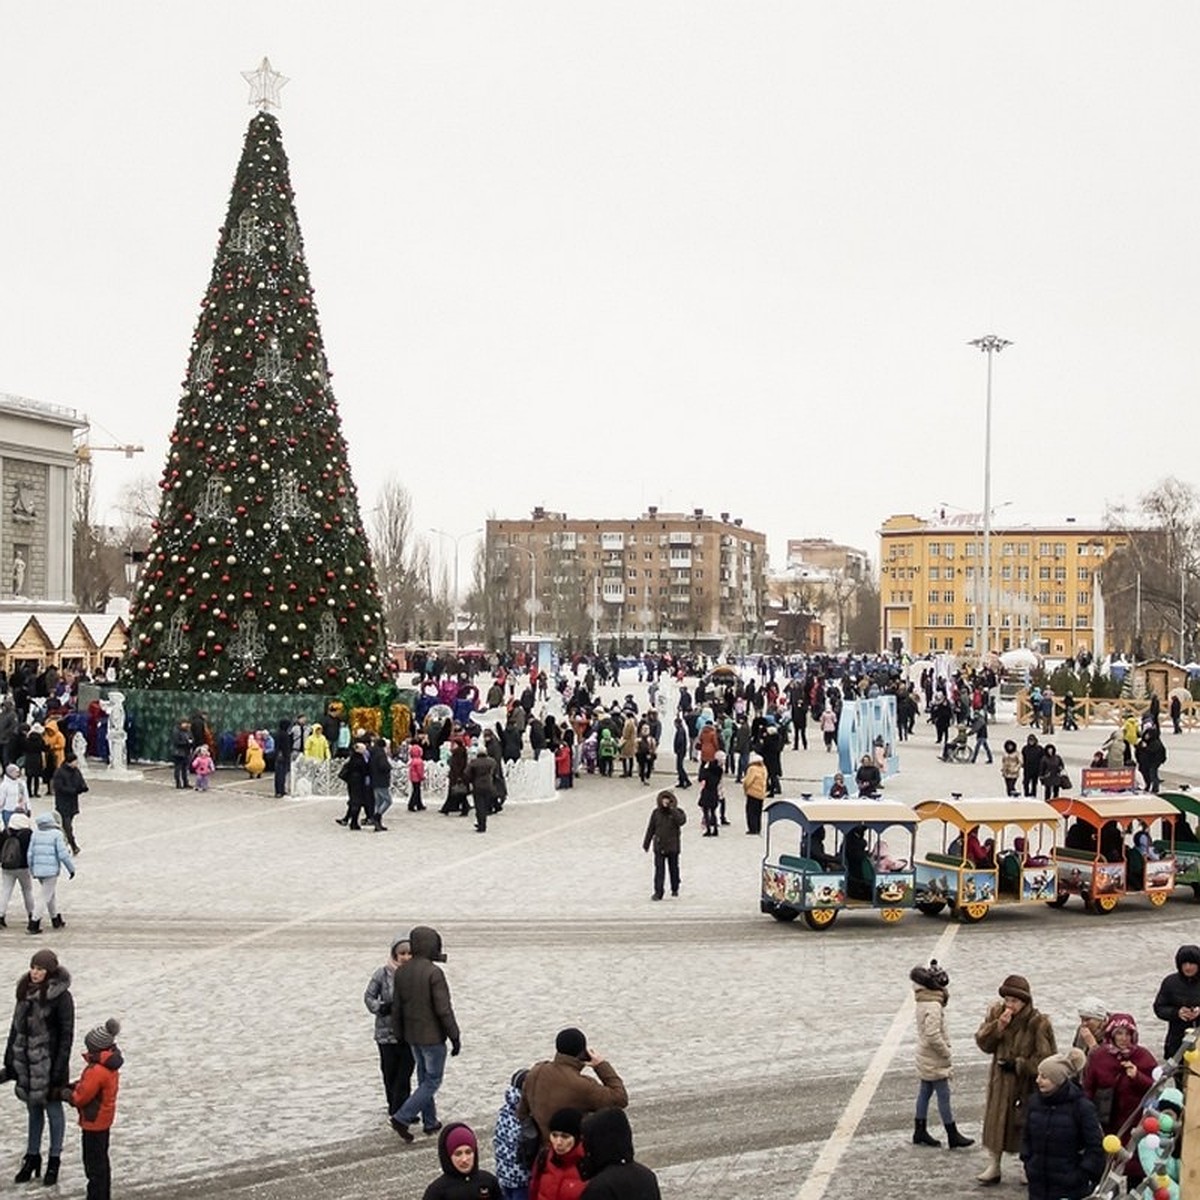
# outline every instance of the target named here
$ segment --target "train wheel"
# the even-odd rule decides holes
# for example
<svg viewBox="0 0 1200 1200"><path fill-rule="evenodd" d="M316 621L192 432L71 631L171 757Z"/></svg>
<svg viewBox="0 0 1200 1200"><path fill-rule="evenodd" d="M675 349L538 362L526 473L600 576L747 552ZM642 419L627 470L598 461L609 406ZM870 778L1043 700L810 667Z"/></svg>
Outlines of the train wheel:
<svg viewBox="0 0 1200 1200"><path fill-rule="evenodd" d="M987 916L989 905L982 903L968 903L957 908L956 915L961 922L968 924L979 923Z"/></svg>
<svg viewBox="0 0 1200 1200"><path fill-rule="evenodd" d="M838 910L830 908L806 910L803 915L806 922L812 930L825 930L833 925L838 915Z"/></svg>
<svg viewBox="0 0 1200 1200"><path fill-rule="evenodd" d="M931 901L927 902L920 902L916 906L923 915L933 917L941 913L945 906L945 901ZM1200 891L1198 891L1197 899L1200 899ZM1200 889L1200 885L1196 886Z"/></svg>
<svg viewBox="0 0 1200 1200"><path fill-rule="evenodd" d="M1114 911L1118 903L1118 898L1110 895L1098 896L1091 901L1091 911L1099 915L1106 915Z"/></svg>
<svg viewBox="0 0 1200 1200"><path fill-rule="evenodd" d="M1049 907L1056 908L1062 908L1066 903L1069 898L1069 893L1059 893L1054 899L1046 902Z"/></svg>
<svg viewBox="0 0 1200 1200"><path fill-rule="evenodd" d="M880 910L880 914L884 922L889 923L896 923L902 920L904 914L904 910L899 908L885 908Z"/></svg>
<svg viewBox="0 0 1200 1200"><path fill-rule="evenodd" d="M1167 902L1167 894L1163 891L1147 892L1147 897L1150 903L1154 907L1162 907Z"/></svg>
<svg viewBox="0 0 1200 1200"><path fill-rule="evenodd" d="M797 918L799 914L797 910L789 908L775 908L771 914L774 919L780 922L792 922Z"/></svg>
<svg viewBox="0 0 1200 1200"><path fill-rule="evenodd" d="M1190 886L1192 886L1194 897L1197 901L1200 901L1200 883L1194 883Z"/></svg>

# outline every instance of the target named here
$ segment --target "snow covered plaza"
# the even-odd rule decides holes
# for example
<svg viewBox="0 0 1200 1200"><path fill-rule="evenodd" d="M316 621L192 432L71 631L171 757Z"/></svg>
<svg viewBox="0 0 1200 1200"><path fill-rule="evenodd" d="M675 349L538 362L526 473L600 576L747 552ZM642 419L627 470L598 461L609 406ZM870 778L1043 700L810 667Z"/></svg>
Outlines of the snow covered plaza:
<svg viewBox="0 0 1200 1200"><path fill-rule="evenodd" d="M745 836L738 789L729 787L731 824L717 840L701 840L695 787L686 793L681 898L650 904L651 860L640 845L655 790L674 781L663 754L653 784L585 776L559 800L506 806L484 837L468 836L474 822L437 814L392 810L388 834L350 833L332 823L345 807L340 799L274 800L269 778L250 783L242 771L220 770L208 795L172 790L169 768L147 770L145 782L106 786L95 772L76 827L82 850L77 878L59 888L67 929L27 938L14 905L0 940L10 986L36 946L51 946L74 976L79 1061L83 1030L118 1015L126 1060L112 1154L117 1194L150 1197L418 1197L437 1170L433 1138L405 1148L388 1127L363 988L396 932L429 923L441 931L464 1050L448 1063L438 1111L483 1129L484 1163L490 1165L490 1126L512 1071L551 1054L557 1029L577 1024L626 1080L638 1156L658 1171L665 1195L734 1200L752 1196L915 1195L967 1185L982 1162L976 1148L949 1153L910 1145L914 1076L909 969L935 955L950 971L955 1113L965 1133L978 1136L987 1061L971 1039L1003 976L1027 974L1037 1006L1052 1016L1060 1044L1073 1035L1076 1001L1091 992L1136 1016L1146 1045L1158 1053L1163 1031L1149 1005L1179 943L1196 940L1196 903L1183 888L1159 911L1134 898L1106 917L1087 915L1075 900L1062 910L1001 909L971 928L911 913L893 927L869 913L847 914L827 933L774 922L757 910L761 841ZM920 722L886 794L909 802L950 791L999 794L999 769L938 762L930 727ZM810 738L811 750L784 753L785 795L814 790L830 759ZM20 1160L26 1111L5 1088L0 1111L9 1178ZM1196 778L1200 755L1194 734L1168 738L1167 783ZM1075 777L1105 732L1083 730L1054 738ZM84 1195L77 1129L69 1127L60 1194ZM992 744L1018 730L1001 720Z"/></svg>

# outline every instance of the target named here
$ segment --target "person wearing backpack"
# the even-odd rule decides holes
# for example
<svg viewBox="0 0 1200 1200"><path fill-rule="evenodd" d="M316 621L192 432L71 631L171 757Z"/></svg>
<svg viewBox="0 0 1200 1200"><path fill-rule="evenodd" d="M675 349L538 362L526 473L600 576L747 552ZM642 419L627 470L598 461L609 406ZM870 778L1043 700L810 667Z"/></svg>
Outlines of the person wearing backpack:
<svg viewBox="0 0 1200 1200"><path fill-rule="evenodd" d="M13 812L0 845L0 927L5 927L7 907L14 887L20 885L29 924L33 923L34 899L30 872L28 868L28 852L32 831L28 815L23 811Z"/></svg>

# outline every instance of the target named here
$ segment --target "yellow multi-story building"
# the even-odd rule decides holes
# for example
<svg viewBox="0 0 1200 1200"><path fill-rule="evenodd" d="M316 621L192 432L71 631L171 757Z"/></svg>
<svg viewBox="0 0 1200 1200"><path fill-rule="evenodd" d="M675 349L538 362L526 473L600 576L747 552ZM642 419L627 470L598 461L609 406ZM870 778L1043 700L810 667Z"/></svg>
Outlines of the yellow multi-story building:
<svg viewBox="0 0 1200 1200"><path fill-rule="evenodd" d="M1096 652L1096 628L1098 572L1114 550L1128 543L1128 533L1068 517L1058 522L994 525L990 532L990 571L988 617L990 649L999 651L1026 646L1053 656L1071 656L1081 651ZM929 519L907 514L888 517L880 530L881 645L920 656L943 651L971 655L983 645L984 594L983 523L980 513L941 514Z"/></svg>

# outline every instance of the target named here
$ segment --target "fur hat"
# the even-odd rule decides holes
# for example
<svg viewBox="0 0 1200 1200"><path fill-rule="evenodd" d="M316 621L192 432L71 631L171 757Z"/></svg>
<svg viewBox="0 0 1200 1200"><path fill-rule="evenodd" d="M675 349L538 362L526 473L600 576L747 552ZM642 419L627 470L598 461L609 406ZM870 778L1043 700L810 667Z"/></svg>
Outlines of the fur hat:
<svg viewBox="0 0 1200 1200"><path fill-rule="evenodd" d="M1028 980L1022 976L1013 974L1006 977L997 992L1001 997L1018 999L1028 1004L1032 1002L1032 996Z"/></svg>
<svg viewBox="0 0 1200 1200"><path fill-rule="evenodd" d="M1060 1087L1070 1079L1076 1077L1082 1070L1086 1062L1086 1056L1083 1051L1077 1048L1073 1048L1064 1054L1057 1054L1043 1059L1038 1065L1038 1074L1054 1083L1056 1087Z"/></svg>
<svg viewBox="0 0 1200 1200"><path fill-rule="evenodd" d="M36 951L33 955L30 962L30 968L39 968L49 972L57 970L59 966L59 961L55 953L47 948Z"/></svg>
<svg viewBox="0 0 1200 1200"><path fill-rule="evenodd" d="M88 1051L97 1052L112 1047L115 1043L115 1037L120 1031L120 1022L114 1018L109 1018L105 1023L90 1030L85 1036L85 1043Z"/></svg>
<svg viewBox="0 0 1200 1200"><path fill-rule="evenodd" d="M1087 996L1080 1000L1077 1009L1078 1014L1081 1019L1092 1019L1107 1020L1109 1015L1106 1004L1094 996Z"/></svg>
<svg viewBox="0 0 1200 1200"><path fill-rule="evenodd" d="M578 1108L565 1107L558 1110L551 1116L547 1126L547 1132L552 1133L566 1134L578 1140L581 1136L583 1113Z"/></svg>
<svg viewBox="0 0 1200 1200"><path fill-rule="evenodd" d="M558 1033L555 1044L556 1052L583 1059L587 1054L587 1044L586 1037L582 1031L573 1027L567 1027Z"/></svg>
<svg viewBox="0 0 1200 1200"><path fill-rule="evenodd" d="M928 966L915 966L910 973L910 980L919 987L930 990L946 990L949 985L949 978L947 972L939 966L936 959L931 959Z"/></svg>

